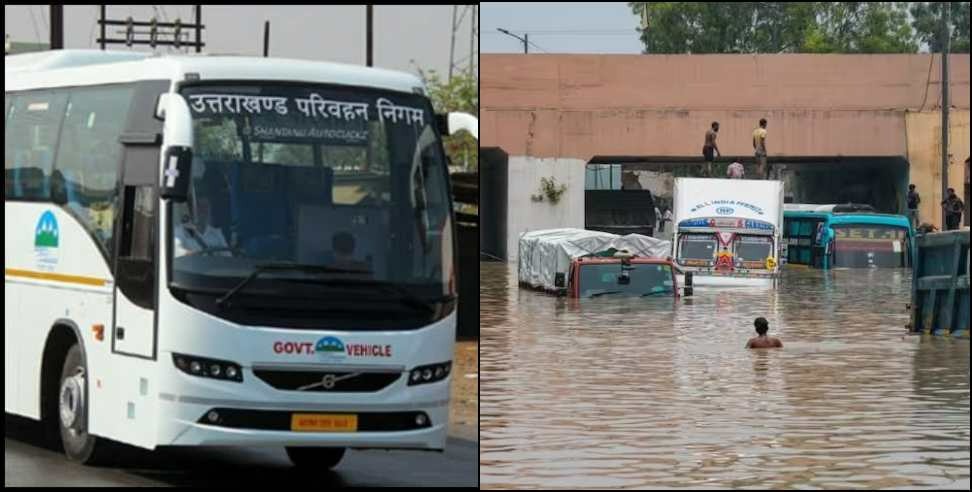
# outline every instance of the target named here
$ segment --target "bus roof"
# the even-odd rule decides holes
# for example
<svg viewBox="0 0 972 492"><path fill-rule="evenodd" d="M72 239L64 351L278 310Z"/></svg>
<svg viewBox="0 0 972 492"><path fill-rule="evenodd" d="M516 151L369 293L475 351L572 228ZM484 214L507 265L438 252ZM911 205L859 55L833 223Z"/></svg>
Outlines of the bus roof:
<svg viewBox="0 0 972 492"><path fill-rule="evenodd" d="M866 204L847 203L845 204L798 204L790 203L784 205L784 212L806 212L829 213L878 213L873 206Z"/></svg>
<svg viewBox="0 0 972 492"><path fill-rule="evenodd" d="M5 92L46 88L132 82L140 80L184 80L189 73L198 74L200 80L253 80L311 82L375 88L411 93L424 91L424 84L417 76L403 72L345 64L291 59L217 55L169 55L159 56L143 53L91 50L56 50L44 52L5 56Z"/></svg>
<svg viewBox="0 0 972 492"><path fill-rule="evenodd" d="M805 218L826 219L830 225L839 224L862 224L889 225L905 227L910 227L910 222L907 217L900 215L869 212L855 213L835 213L828 211L804 210L791 210L784 211L784 219Z"/></svg>
<svg viewBox="0 0 972 492"><path fill-rule="evenodd" d="M861 214L851 213L835 214L829 218L830 225L851 224L862 224L883 225L898 226L910 229L911 224L907 217L900 215L872 213L865 213Z"/></svg>

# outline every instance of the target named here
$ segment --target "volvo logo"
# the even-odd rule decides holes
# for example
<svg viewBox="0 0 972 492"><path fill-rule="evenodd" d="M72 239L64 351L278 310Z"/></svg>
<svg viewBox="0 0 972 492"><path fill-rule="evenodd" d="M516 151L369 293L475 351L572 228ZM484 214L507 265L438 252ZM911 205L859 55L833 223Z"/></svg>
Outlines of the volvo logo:
<svg viewBox="0 0 972 492"><path fill-rule="evenodd" d="M720 207L716 209L716 213L722 215L731 215L734 213L734 209L730 207Z"/></svg>
<svg viewBox="0 0 972 492"><path fill-rule="evenodd" d="M319 382L318 382L296 388L299 391L304 391L320 387L326 390L330 390L334 388L338 382L353 378L362 374L360 373L346 373L342 375L341 373L324 373Z"/></svg>

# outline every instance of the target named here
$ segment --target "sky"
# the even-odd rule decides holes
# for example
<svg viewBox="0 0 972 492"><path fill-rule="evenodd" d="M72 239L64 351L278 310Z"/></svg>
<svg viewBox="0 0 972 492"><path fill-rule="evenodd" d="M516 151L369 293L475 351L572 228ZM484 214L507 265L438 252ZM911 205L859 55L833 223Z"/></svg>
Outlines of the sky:
<svg viewBox="0 0 972 492"><path fill-rule="evenodd" d="M637 54L641 52L641 45L635 28L639 25L639 20L625 2L580 3L537 3L483 2L481 6L482 53L523 53L523 42L500 32L496 28L503 28L522 37L525 30L529 34L529 53L578 53Z"/></svg>
<svg viewBox="0 0 972 492"><path fill-rule="evenodd" d="M481 8L482 53L523 53L523 42L496 29L501 28L521 37L528 32L529 53L586 53L609 54L640 54L642 47L635 29L640 25L640 20L632 11L626 2L577 3L483 2ZM928 45L922 42L920 52L928 53Z"/></svg>
<svg viewBox="0 0 972 492"><path fill-rule="evenodd" d="M204 52L245 54L262 57L264 21L270 20L270 55L276 57L338 62L364 65L366 61L365 7L352 5L316 6L202 5L203 30ZM374 66L416 73L412 60L424 70L433 69L442 74L448 73L453 5L405 6L377 4L374 8ZM5 34L13 41L49 43L49 5L4 5ZM95 5L66 5L64 9L65 48L97 48L99 7ZM188 23L193 19L193 7L188 5L107 6L107 18L123 20L129 16L147 22L153 15L172 22L177 16ZM455 58L468 70L471 13L466 13L456 37ZM120 38L124 35L111 31L123 28L109 25L108 38ZM128 50L124 45L108 45L109 49ZM135 51L151 51L150 46L132 47ZM460 6L458 10L461 14L466 7ZM161 52L172 48L160 47Z"/></svg>

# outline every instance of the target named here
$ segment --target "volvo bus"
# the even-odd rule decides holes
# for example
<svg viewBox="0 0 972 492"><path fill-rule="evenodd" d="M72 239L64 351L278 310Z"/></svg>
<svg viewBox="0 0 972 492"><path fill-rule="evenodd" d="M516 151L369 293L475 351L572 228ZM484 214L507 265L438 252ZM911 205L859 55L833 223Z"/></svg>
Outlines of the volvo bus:
<svg viewBox="0 0 972 492"><path fill-rule="evenodd" d="M132 53L68 50L5 57L5 412L42 421L70 459L86 463L109 460L117 442L149 449L159 446L281 446L296 466L334 467L348 448L444 450L456 322L455 233L442 135L464 129L479 137L476 118L465 114L435 115L420 78L395 71L316 62L225 56L154 56Z"/></svg>

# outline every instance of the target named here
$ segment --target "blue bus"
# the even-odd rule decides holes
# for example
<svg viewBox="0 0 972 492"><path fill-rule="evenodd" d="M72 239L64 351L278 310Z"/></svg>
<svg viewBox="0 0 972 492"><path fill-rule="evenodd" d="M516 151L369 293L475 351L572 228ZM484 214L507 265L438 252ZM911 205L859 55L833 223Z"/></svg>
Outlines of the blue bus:
<svg viewBox="0 0 972 492"><path fill-rule="evenodd" d="M784 204L784 257L788 265L805 265L817 268L850 267L910 267L914 232L907 216L879 213L867 205L834 205Z"/></svg>

